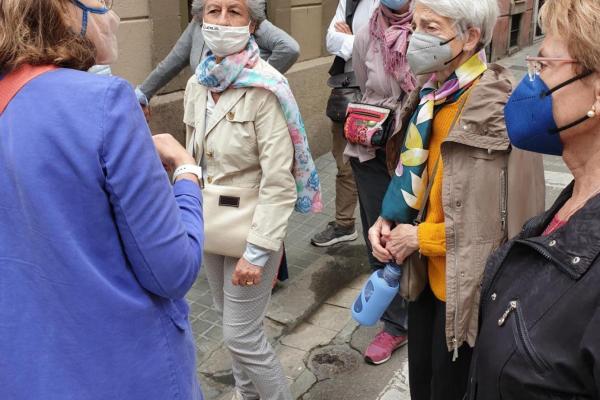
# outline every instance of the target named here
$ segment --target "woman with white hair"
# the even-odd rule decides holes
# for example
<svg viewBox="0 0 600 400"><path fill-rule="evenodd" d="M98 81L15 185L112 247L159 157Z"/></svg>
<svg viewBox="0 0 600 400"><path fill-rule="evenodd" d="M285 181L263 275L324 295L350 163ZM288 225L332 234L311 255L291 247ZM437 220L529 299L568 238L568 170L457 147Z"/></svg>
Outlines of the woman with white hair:
<svg viewBox="0 0 600 400"><path fill-rule="evenodd" d="M412 400L461 400L466 392L469 366L477 332L480 285L486 259L493 250L519 231L524 221L544 208L544 181L541 157L510 148L504 118L504 107L512 91L511 76L500 66L487 64L483 50L491 39L498 12L497 0L414 0L413 32L407 53L412 72L428 80L407 103L415 105L412 116L404 127L405 135L395 135L387 145L389 167L396 169L383 202L381 216L369 233L375 256L382 262L406 263L411 272L423 267L422 291L413 290L408 310L410 391ZM413 281L409 288L415 289L414 274L408 274ZM423 220L419 225L412 224L416 220Z"/></svg>
<svg viewBox="0 0 600 400"><path fill-rule="evenodd" d="M150 116L149 100L189 65L194 71L209 50L204 39L202 29L202 9L203 0L194 0L191 9L192 19L170 52L146 78L142 84L136 88L136 94L148 119ZM261 57L281 73L287 72L298 59L300 52L299 44L287 33L265 19L256 27L255 37L260 50ZM265 14L266 1L253 2L254 14Z"/></svg>
<svg viewBox="0 0 600 400"><path fill-rule="evenodd" d="M264 332L263 322L270 299L272 284L282 257L282 245L290 215L294 209L302 213L321 211L319 178L311 156L304 126L298 107L287 81L277 70L260 58L258 46L252 34L265 17L262 0L206 0L201 3L203 37L210 50L186 86L184 119L187 130L187 147L204 170L205 260L204 266L215 304L223 319L223 340L231 354L236 388L234 399L253 400L292 400L285 374Z"/></svg>

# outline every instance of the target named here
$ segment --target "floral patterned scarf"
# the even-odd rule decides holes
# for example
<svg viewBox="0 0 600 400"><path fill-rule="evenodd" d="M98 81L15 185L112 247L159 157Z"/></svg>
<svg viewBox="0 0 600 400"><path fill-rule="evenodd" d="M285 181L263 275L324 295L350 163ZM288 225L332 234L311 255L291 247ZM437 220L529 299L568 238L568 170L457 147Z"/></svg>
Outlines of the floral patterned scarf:
<svg viewBox="0 0 600 400"><path fill-rule="evenodd" d="M286 78L278 74L270 74L253 69L259 60L259 48L252 36L246 49L238 53L225 57L220 63L216 63L216 57L211 53L200 63L196 71L196 76L201 84L206 87L212 92L220 93L229 88L240 88L259 87L270 91L278 98L284 114L295 150L293 170L298 196L295 206L295 210L301 213L320 212L323 208L321 196L320 181L309 147L303 120L292 92Z"/></svg>
<svg viewBox="0 0 600 400"><path fill-rule="evenodd" d="M405 224L412 223L420 210L428 183L427 163L429 154L428 150L431 137L434 117L436 112L444 105L457 101L487 69L485 61L485 54L483 51L474 55L459 67L442 85L438 85L435 73L420 91L420 102L409 123L399 162L383 201L381 215L385 219Z"/></svg>

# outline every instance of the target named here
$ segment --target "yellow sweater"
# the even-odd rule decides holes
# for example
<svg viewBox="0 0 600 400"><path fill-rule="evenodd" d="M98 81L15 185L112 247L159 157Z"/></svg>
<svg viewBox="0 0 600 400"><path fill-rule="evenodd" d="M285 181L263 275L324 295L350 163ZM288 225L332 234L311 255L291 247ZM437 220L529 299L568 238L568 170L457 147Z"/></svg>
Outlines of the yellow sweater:
<svg viewBox="0 0 600 400"><path fill-rule="evenodd" d="M442 301L446 301L446 240L444 212L442 206L442 187L443 163L441 157L428 201L426 218L418 228L418 240L421 254L428 258L428 274L431 288L435 296ZM448 135L453 121L461 103L460 99L455 102L444 106L437 112L433 120L432 135L429 147L429 155L427 166L430 177L441 151L441 144Z"/></svg>

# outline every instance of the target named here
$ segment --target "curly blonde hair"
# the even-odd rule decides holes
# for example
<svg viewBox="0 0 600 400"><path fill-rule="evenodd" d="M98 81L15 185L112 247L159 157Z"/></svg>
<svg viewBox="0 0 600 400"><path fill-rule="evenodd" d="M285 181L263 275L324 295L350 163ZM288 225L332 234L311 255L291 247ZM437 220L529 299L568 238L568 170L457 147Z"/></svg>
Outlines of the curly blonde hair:
<svg viewBox="0 0 600 400"><path fill-rule="evenodd" d="M0 0L0 71L10 71L25 64L38 65L52 64L57 66L83 70L87 70L95 63L96 49L91 41L82 36L71 27L69 7L73 7L71 0Z"/></svg>
<svg viewBox="0 0 600 400"><path fill-rule="evenodd" d="M547 0L540 10L540 24L544 32L560 37L566 42L570 55L580 62L581 66L591 71L598 71L600 66L600 45L598 41L598 28L600 24L600 0Z"/></svg>

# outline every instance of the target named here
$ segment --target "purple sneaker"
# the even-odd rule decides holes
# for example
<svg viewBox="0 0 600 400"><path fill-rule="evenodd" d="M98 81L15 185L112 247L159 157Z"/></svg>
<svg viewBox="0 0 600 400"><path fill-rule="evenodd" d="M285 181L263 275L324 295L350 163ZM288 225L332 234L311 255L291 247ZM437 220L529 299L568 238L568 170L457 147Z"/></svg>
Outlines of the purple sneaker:
<svg viewBox="0 0 600 400"><path fill-rule="evenodd" d="M386 332L382 331L377 334L373 340L367 348L365 352L364 358L367 363L378 365L385 363L390 359L394 351L406 344L408 340L408 334L403 334L398 336L394 336Z"/></svg>

